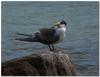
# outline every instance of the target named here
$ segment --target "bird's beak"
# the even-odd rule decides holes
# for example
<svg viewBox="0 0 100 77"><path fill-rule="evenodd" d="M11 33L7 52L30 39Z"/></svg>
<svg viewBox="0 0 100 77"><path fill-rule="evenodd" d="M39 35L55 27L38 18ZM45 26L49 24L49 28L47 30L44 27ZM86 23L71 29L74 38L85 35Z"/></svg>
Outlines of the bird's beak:
<svg viewBox="0 0 100 77"><path fill-rule="evenodd" d="M60 23L61 22L58 22L54 24L54 27L59 27Z"/></svg>

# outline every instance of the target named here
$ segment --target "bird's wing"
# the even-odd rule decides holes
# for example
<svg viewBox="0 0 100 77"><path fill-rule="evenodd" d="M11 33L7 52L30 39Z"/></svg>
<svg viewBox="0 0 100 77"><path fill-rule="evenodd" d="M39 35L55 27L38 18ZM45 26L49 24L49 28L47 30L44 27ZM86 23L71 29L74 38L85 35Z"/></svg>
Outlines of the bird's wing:
<svg viewBox="0 0 100 77"><path fill-rule="evenodd" d="M54 35L56 31L56 29L52 28L42 28L41 27L40 32L43 36L54 36Z"/></svg>
<svg viewBox="0 0 100 77"><path fill-rule="evenodd" d="M15 40L24 41L30 42L34 42L38 40L35 38L35 34L28 34L20 33L16 33L16 35L19 35L23 37L18 38L20 37L15 38Z"/></svg>
<svg viewBox="0 0 100 77"><path fill-rule="evenodd" d="M17 31L16 35L20 35L27 36L32 36L32 34L30 34L18 33Z"/></svg>
<svg viewBox="0 0 100 77"><path fill-rule="evenodd" d="M46 43L47 44L56 42L59 38L58 34L57 36L56 34L55 36L56 30L52 28L42 28L42 30L41 28L39 32L35 32L34 34L28 34L16 33L19 35L27 36L25 38L21 37L23 38L16 38L15 40L23 41L32 42L39 42Z"/></svg>
<svg viewBox="0 0 100 77"><path fill-rule="evenodd" d="M56 29L50 28L44 28L40 29L40 32L39 39L43 41L42 42L47 43L50 44L48 43L53 43L59 40L59 36L57 35L56 34Z"/></svg>

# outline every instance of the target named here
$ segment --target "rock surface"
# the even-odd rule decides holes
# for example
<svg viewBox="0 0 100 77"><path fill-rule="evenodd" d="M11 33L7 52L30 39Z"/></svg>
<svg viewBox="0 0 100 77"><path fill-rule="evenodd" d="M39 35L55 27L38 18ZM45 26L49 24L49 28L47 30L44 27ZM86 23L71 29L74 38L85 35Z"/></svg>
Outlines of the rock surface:
<svg viewBox="0 0 100 77"><path fill-rule="evenodd" d="M5 76L75 76L76 74L74 70L74 68L69 58L68 54L65 53L61 50L58 51L57 49L57 52L50 52L52 51L43 52L35 54L34 54L27 56L18 58L2 63L2 75Z"/></svg>

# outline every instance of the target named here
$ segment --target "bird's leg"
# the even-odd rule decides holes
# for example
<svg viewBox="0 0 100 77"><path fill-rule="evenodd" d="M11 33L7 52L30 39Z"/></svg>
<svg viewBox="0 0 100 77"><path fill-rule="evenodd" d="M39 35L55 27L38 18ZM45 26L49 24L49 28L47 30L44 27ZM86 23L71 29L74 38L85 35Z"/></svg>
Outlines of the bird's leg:
<svg viewBox="0 0 100 77"><path fill-rule="evenodd" d="M51 52L52 50L52 49L50 45L48 45L48 46L50 50Z"/></svg>
<svg viewBox="0 0 100 77"><path fill-rule="evenodd" d="M52 49L54 52L54 45L52 43Z"/></svg>

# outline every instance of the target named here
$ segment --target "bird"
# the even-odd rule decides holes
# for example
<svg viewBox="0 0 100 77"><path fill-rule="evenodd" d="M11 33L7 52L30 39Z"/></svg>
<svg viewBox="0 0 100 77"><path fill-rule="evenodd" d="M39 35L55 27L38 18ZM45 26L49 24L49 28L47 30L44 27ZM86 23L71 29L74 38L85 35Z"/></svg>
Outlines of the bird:
<svg viewBox="0 0 100 77"><path fill-rule="evenodd" d="M27 34L19 33L15 33L18 35L27 36L23 38L15 38L15 40L23 41L28 42L38 42L44 44L48 46L50 51L54 51L55 50L54 45L55 44L62 42L65 36L66 28L67 23L63 20L59 22L58 22L54 25L52 26L54 27L46 28L40 28L39 31L35 32L32 34Z"/></svg>

